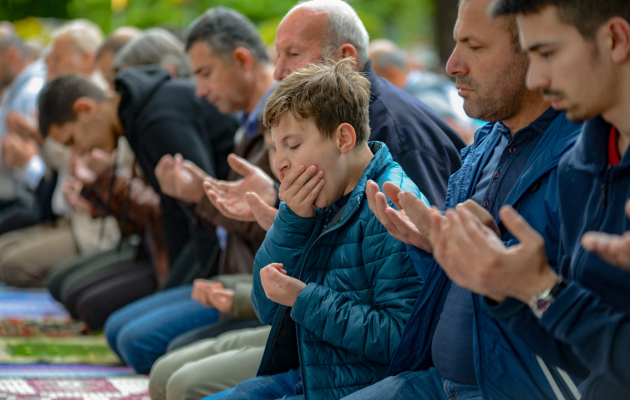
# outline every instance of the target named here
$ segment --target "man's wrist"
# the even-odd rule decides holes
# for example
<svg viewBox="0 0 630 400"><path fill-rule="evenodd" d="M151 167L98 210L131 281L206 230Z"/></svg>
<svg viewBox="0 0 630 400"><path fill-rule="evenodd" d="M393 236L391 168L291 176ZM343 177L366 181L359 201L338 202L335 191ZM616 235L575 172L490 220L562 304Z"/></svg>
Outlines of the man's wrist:
<svg viewBox="0 0 630 400"><path fill-rule="evenodd" d="M515 297L520 301L524 303L529 305L533 297L538 294L546 290L550 290L558 283L559 275L556 273L547 265L543 273L535 280L530 284L522 287L522 289Z"/></svg>

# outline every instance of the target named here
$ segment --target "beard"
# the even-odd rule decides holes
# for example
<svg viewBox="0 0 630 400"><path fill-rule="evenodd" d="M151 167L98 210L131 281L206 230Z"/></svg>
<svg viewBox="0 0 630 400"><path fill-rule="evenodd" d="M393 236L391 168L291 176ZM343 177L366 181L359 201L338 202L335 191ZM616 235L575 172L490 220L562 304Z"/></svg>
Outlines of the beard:
<svg viewBox="0 0 630 400"><path fill-rule="evenodd" d="M486 74L484 82L479 82L469 75L457 77L456 84L472 89L470 96L464 99L464 110L469 117L484 121L493 122L509 119L521 111L524 102L529 92L526 86L526 77L528 66L528 57L520 55L513 55L514 59L505 70L498 73Z"/></svg>

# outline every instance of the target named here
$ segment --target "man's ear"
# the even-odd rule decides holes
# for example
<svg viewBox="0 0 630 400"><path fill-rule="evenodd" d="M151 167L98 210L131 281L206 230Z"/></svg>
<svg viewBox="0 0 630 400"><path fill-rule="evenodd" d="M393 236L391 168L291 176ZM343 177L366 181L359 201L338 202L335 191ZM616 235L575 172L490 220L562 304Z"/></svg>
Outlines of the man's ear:
<svg viewBox="0 0 630 400"><path fill-rule="evenodd" d="M343 155L349 152L356 146L356 133L354 129L349 123L344 123L339 125L335 133L338 146L339 150Z"/></svg>
<svg viewBox="0 0 630 400"><path fill-rule="evenodd" d="M607 25L610 37L610 48L612 60L617 64L622 64L628 62L630 59L630 23L622 17L614 17L609 20Z"/></svg>
<svg viewBox="0 0 630 400"><path fill-rule="evenodd" d="M73 106L74 110L77 115L82 114L86 114L91 117L95 115L98 107L98 103L94 100L88 97L81 97L75 101Z"/></svg>
<svg viewBox="0 0 630 400"><path fill-rule="evenodd" d="M243 47L237 47L233 50L232 57L232 62L244 70L244 72L248 72L252 69L254 62L253 56L249 50Z"/></svg>
<svg viewBox="0 0 630 400"><path fill-rule="evenodd" d="M347 43L340 45L337 49L337 53L343 58L353 58L358 64L358 53L356 49L353 45Z"/></svg>

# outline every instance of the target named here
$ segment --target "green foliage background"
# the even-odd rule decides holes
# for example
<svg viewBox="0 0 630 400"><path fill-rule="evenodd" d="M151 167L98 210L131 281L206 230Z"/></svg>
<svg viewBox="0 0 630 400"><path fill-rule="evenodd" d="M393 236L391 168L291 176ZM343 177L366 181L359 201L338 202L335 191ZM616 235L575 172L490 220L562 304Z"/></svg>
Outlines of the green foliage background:
<svg viewBox="0 0 630 400"><path fill-rule="evenodd" d="M19 21L30 17L67 19L72 18L87 18L101 26L106 34L119 26L130 25L145 28L156 26L168 26L184 30L187 25L197 16L210 7L221 5L235 9L246 15L258 26L265 41L269 44L273 42L277 26L284 14L295 4L296 0L130 0L125 11L118 13L111 12L111 0L0 0L0 20ZM434 0L355 0L350 2L357 11L369 32L371 38L387 37L403 45L418 43L426 45L434 45Z"/></svg>

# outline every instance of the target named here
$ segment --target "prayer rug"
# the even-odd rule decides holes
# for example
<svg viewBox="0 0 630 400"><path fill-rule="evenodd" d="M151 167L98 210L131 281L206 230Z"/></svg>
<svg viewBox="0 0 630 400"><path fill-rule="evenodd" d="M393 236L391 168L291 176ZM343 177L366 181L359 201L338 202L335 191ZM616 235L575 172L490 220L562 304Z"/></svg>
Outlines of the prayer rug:
<svg viewBox="0 0 630 400"><path fill-rule="evenodd" d="M57 336L76 336L85 330L85 325L80 322L74 322L63 306L56 302L45 289L20 289L0 286L0 336L30 336L34 335Z"/></svg>
<svg viewBox="0 0 630 400"><path fill-rule="evenodd" d="M51 338L39 336L30 338L18 337L6 337L0 338L0 363L14 364L37 363L72 364L113 365L120 364L120 360L109 348L104 336L82 336L66 338Z"/></svg>
<svg viewBox="0 0 630 400"><path fill-rule="evenodd" d="M83 365L61 365L39 364L22 365L15 364L11 365L0 365L0 379L16 378L29 379L54 379L91 378L100 378L117 377L133 375L136 373L132 368L124 366L105 366Z"/></svg>
<svg viewBox="0 0 630 400"><path fill-rule="evenodd" d="M150 400L148 392L148 377L143 376L93 379L0 379L0 399L13 400L99 400Z"/></svg>

